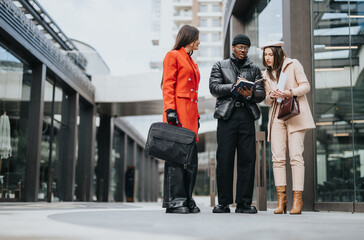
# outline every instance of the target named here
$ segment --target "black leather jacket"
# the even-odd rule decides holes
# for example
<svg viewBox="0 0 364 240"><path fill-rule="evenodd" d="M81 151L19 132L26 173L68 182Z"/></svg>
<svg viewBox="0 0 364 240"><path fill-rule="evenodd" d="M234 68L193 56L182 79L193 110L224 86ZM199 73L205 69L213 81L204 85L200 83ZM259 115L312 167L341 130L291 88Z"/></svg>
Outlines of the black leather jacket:
<svg viewBox="0 0 364 240"><path fill-rule="evenodd" d="M262 78L260 69L246 56L243 61L236 58L233 53L230 58L218 62L213 65L209 81L209 87L211 94L217 98L215 107L214 118L227 120L229 118L234 107L235 102L239 101L243 102L254 119L255 120L259 119L260 115L260 111L257 103L261 102L265 99L266 93L265 95L264 81L257 83L253 90L252 96L247 98L242 96L236 97L230 91L240 75L242 77L252 82Z"/></svg>

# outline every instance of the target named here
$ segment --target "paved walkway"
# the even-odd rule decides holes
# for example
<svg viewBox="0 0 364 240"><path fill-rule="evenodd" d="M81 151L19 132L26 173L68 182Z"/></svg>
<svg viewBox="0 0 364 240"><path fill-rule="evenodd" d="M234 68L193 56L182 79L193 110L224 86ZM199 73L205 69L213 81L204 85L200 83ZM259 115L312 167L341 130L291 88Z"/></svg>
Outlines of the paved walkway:
<svg viewBox="0 0 364 240"><path fill-rule="evenodd" d="M69 239L75 240L88 239L121 239L125 240L142 239L174 240L185 239L247 239L251 240L260 239L299 240L303 239L332 240L364 240L364 214L360 213L316 212L304 212L301 216L279 215L274 215L272 210L252 215L234 213L234 207L231 214L212 214L212 208L208 206L206 199L196 199L203 212L196 214L181 215L171 214L166 214L161 207L161 203L82 203L76 202L54 203L0 203L0 239L18 240Z"/></svg>

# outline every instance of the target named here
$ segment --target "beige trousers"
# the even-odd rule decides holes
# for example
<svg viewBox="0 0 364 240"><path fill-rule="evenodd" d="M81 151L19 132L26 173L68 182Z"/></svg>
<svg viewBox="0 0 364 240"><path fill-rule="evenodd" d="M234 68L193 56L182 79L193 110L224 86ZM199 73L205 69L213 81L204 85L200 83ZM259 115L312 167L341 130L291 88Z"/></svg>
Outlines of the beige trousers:
<svg viewBox="0 0 364 240"><path fill-rule="evenodd" d="M279 108L278 107L273 121L271 132L271 146L273 166L273 171L275 183L276 186L287 186L286 173L286 161L287 139L288 141L289 155L291 168L292 172L292 191L303 191L304 187L304 173L305 169L303 156L305 131L301 131L290 133L288 131L287 126L284 121L277 118Z"/></svg>

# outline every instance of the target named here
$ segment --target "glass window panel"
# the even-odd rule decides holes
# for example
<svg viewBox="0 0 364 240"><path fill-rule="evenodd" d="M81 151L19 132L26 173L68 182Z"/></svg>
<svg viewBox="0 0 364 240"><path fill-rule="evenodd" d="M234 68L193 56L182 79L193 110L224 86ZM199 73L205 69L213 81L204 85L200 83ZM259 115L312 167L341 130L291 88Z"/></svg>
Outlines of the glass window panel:
<svg viewBox="0 0 364 240"><path fill-rule="evenodd" d="M220 34L218 33L212 33L212 41L220 41L221 39L220 38Z"/></svg>
<svg viewBox="0 0 364 240"><path fill-rule="evenodd" d="M206 33L200 33L199 38L200 41L208 41L208 34Z"/></svg>
<svg viewBox="0 0 364 240"><path fill-rule="evenodd" d="M208 8L208 5L204 4L201 4L200 7L200 12L207 12Z"/></svg>
<svg viewBox="0 0 364 240"><path fill-rule="evenodd" d="M208 26L208 22L207 19L200 19L200 27L207 27Z"/></svg>
<svg viewBox="0 0 364 240"><path fill-rule="evenodd" d="M353 60L357 59L359 63L352 67L353 100L353 124L354 150L354 158L357 160L354 162L355 176L355 200L358 202L364 202L364 65L362 64L364 61L364 51L363 53L364 45L363 47L364 42L358 42L355 38L363 38L364 32L364 0L356 2L356 12L351 15L358 15L363 17L361 18L350 18L351 25L358 25L361 29L357 35L351 35L351 41L353 44L357 44L358 48L356 49L351 49L351 53Z"/></svg>
<svg viewBox="0 0 364 240"><path fill-rule="evenodd" d="M59 86L54 87L54 83L47 81L45 82L44 97L44 107L43 124L40 165L40 182L38 194L38 200L48 200L48 192L51 192L50 201L58 201L61 199L59 185L62 175L61 169L59 169L59 145L61 136L60 132L67 127L62 121L62 107L63 91ZM53 91L54 93L54 102L53 99Z"/></svg>
<svg viewBox="0 0 364 240"><path fill-rule="evenodd" d="M211 19L211 26L214 27L220 27L220 20L218 19Z"/></svg>
<svg viewBox="0 0 364 240"><path fill-rule="evenodd" d="M348 12L343 12L337 13L334 5L327 5L325 10L321 9L313 13L314 19L314 39L315 91L315 122L317 123L316 134L316 152L317 186L316 201L331 202L351 202L355 200L354 184L356 173L354 166L358 164L359 158L353 151L352 110L352 89L353 71L358 63L354 58L355 51L351 50L351 45L350 36L357 35L360 30L360 26L349 24ZM348 1L340 3L340 9L348 9Z"/></svg>
<svg viewBox="0 0 364 240"><path fill-rule="evenodd" d="M212 7L212 12L220 12L220 5L218 4L213 4Z"/></svg>
<svg viewBox="0 0 364 240"><path fill-rule="evenodd" d="M315 53L315 57L314 55L315 60L324 59L331 59L344 58L348 58L349 56L349 50L343 50L341 51L337 51L323 52Z"/></svg>
<svg viewBox="0 0 364 240"><path fill-rule="evenodd" d="M29 106L32 75L32 71L29 67L0 45L0 124L5 127L0 129L0 187L2 185L1 198L11 201L15 199L21 200L21 192L24 192L27 151L28 142L29 120L29 115L30 111ZM17 191L8 187L14 184L18 186Z"/></svg>

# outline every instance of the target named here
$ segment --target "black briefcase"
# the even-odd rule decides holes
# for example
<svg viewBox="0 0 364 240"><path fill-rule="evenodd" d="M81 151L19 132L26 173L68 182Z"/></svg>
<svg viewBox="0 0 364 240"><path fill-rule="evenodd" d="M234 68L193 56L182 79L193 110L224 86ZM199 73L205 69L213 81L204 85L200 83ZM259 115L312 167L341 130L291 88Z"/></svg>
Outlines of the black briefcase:
<svg viewBox="0 0 364 240"><path fill-rule="evenodd" d="M192 131L186 128L176 126L161 122L157 122L152 124L149 131L145 148L145 152L149 155L163 160L186 165L190 163L192 158L193 151L196 146L196 134Z"/></svg>

